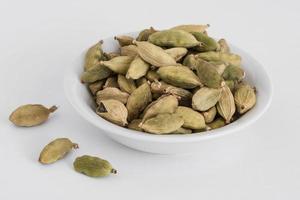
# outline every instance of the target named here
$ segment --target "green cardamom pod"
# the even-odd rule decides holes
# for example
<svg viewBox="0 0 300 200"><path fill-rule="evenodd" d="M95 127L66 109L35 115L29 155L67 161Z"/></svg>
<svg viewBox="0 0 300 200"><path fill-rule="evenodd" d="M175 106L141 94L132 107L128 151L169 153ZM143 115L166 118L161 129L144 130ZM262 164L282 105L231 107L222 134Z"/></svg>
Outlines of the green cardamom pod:
<svg viewBox="0 0 300 200"><path fill-rule="evenodd" d="M222 75L227 67L228 65L228 64L221 61L209 61L209 63L211 63L215 68L220 75Z"/></svg>
<svg viewBox="0 0 300 200"><path fill-rule="evenodd" d="M215 51L217 49L218 45L216 41L212 38L203 33L199 32L192 32L192 34L200 43L201 41L201 45L194 48L198 51L203 51L201 52L210 51Z"/></svg>
<svg viewBox="0 0 300 200"><path fill-rule="evenodd" d="M117 81L120 89L122 89L120 90L126 92L130 94L136 89L136 87L135 83L133 79L128 79L124 76L119 74L118 77Z"/></svg>
<svg viewBox="0 0 300 200"><path fill-rule="evenodd" d="M94 95L100 90L103 88L105 81L103 80L102 80L89 84L89 86L88 86L91 93Z"/></svg>
<svg viewBox="0 0 300 200"><path fill-rule="evenodd" d="M249 85L247 84L239 84L234 94L234 97L235 103L237 107L237 111L241 114L242 114L253 108L256 103L256 98L255 89Z"/></svg>
<svg viewBox="0 0 300 200"><path fill-rule="evenodd" d="M105 53L106 52L103 53L107 59L108 60L110 60L115 57L120 56L120 53L115 52Z"/></svg>
<svg viewBox="0 0 300 200"><path fill-rule="evenodd" d="M130 79L135 79L135 80L140 78L146 75L149 69L150 65L142 59L141 58L140 56L136 56L132 62L131 63L127 72L126 77L126 78Z"/></svg>
<svg viewBox="0 0 300 200"><path fill-rule="evenodd" d="M183 125L184 121L182 118L175 114L168 114L164 113L166 114L159 114L156 116L147 120L142 124L141 123L140 127L147 132L155 134L160 134L158 135L164 134L168 134L173 132L177 130Z"/></svg>
<svg viewBox="0 0 300 200"><path fill-rule="evenodd" d="M189 32L199 32L203 33L207 31L206 30L209 26L209 24L203 25L190 24L186 25L182 25L176 26L170 29L177 30L181 30Z"/></svg>
<svg viewBox="0 0 300 200"><path fill-rule="evenodd" d="M144 84L145 83L147 83L147 79L144 77L142 77L136 80L136 82L137 87L138 87Z"/></svg>
<svg viewBox="0 0 300 200"><path fill-rule="evenodd" d="M235 89L236 81L230 80L226 80L225 83L230 89L232 93L236 90Z"/></svg>
<svg viewBox="0 0 300 200"><path fill-rule="evenodd" d="M150 35L156 32L158 32L152 27L148 28L150 29L145 29L140 32L136 40L139 41L147 41Z"/></svg>
<svg viewBox="0 0 300 200"><path fill-rule="evenodd" d="M183 61L183 65L188 67L193 70L196 69L197 63L198 65L197 60L193 54L189 54L191 55L186 56L184 60Z"/></svg>
<svg viewBox="0 0 300 200"><path fill-rule="evenodd" d="M118 41L118 42L121 47L129 45L132 45L132 41L135 39L133 37L124 35L120 35L122 36L115 36L114 39Z"/></svg>
<svg viewBox="0 0 300 200"><path fill-rule="evenodd" d="M10 121L17 126L21 126L28 127L39 125L45 122L49 117L50 113L52 113L57 109L56 105L49 108L44 107L43 105L37 104L26 104L28 105L23 105L19 107L14 111L13 111L9 117Z"/></svg>
<svg viewBox="0 0 300 200"><path fill-rule="evenodd" d="M119 57L115 57L108 61L100 61L100 64L105 66L111 70L116 73L125 75L126 74L131 62L132 62L133 58L129 56L117 56Z"/></svg>
<svg viewBox="0 0 300 200"><path fill-rule="evenodd" d="M86 54L85 57L84 69L85 71L88 70L95 65L101 60L103 60L103 53L102 46L103 42L102 40L88 49Z"/></svg>
<svg viewBox="0 0 300 200"><path fill-rule="evenodd" d="M110 174L116 174L117 172L108 161L100 158L86 155L83 156L79 157L78 156L75 160L73 164L75 170L78 172L91 177L100 177L107 176Z"/></svg>
<svg viewBox="0 0 300 200"><path fill-rule="evenodd" d="M98 103L100 103L99 106L96 111L97 114L107 120L111 122L121 126L125 126L128 124L127 121L128 112L126 108L123 103L117 100L111 99L107 99L109 100L103 100Z"/></svg>
<svg viewBox="0 0 300 200"><path fill-rule="evenodd" d="M168 83L178 87L189 89L194 88L198 86L202 85L199 78L194 74L194 72L187 67L183 66L167 66L165 67L160 67L157 72L162 80Z"/></svg>
<svg viewBox="0 0 300 200"><path fill-rule="evenodd" d="M146 75L147 76L145 76L147 80L151 82L155 82L160 80L160 76L158 75L157 71L153 70L149 70Z"/></svg>
<svg viewBox="0 0 300 200"><path fill-rule="evenodd" d="M200 79L201 83L202 83L208 87L213 88L219 88L223 86L224 86L225 83L223 79L216 69L213 64L210 63L200 59L197 59L197 63L198 63L196 67L197 74Z"/></svg>
<svg viewBox="0 0 300 200"><path fill-rule="evenodd" d="M105 89L101 90L96 93L96 102L99 106L101 104L103 100L107 100L112 99L117 100L123 103L124 104L126 104L129 96L129 94L125 92L123 92L117 88L113 87L106 87Z"/></svg>
<svg viewBox="0 0 300 200"><path fill-rule="evenodd" d="M222 89L221 96L217 104L217 110L220 115L224 118L226 123L230 123L230 121L236 110L234 98L232 93L231 92L229 87L225 85Z"/></svg>
<svg viewBox="0 0 300 200"><path fill-rule="evenodd" d="M138 116L146 107L152 100L152 95L148 83L144 83L144 84L140 86L135 90L132 92L127 101L127 105L126 105L128 112L128 117L129 121L130 121L137 118Z"/></svg>
<svg viewBox="0 0 300 200"><path fill-rule="evenodd" d="M97 81L102 80L108 77L112 74L112 71L110 69L103 65L99 63L91 67L81 75L81 81L84 83L92 83Z"/></svg>
<svg viewBox="0 0 300 200"><path fill-rule="evenodd" d="M180 127L180 128L173 132L171 133L174 134L192 134L192 130L190 129L188 129Z"/></svg>
<svg viewBox="0 0 300 200"><path fill-rule="evenodd" d="M239 82L243 80L245 76L245 72L241 67L232 65L228 65L230 66L227 66L222 75L225 80L231 80Z"/></svg>
<svg viewBox="0 0 300 200"><path fill-rule="evenodd" d="M217 119L212 122L207 124L207 126L211 129L215 129L220 128L226 125L225 121L223 120L225 119L219 118Z"/></svg>
<svg viewBox="0 0 300 200"><path fill-rule="evenodd" d="M107 78L105 83L103 87L103 88L112 87L119 88L119 86L117 82L117 78L118 77L115 76Z"/></svg>
<svg viewBox="0 0 300 200"><path fill-rule="evenodd" d="M210 52L205 52L197 54L196 57L196 58L200 58L205 60L208 61L222 61L229 64L237 66L240 66L241 64L241 57L239 55L228 53L224 53L220 52L208 51Z"/></svg>
<svg viewBox="0 0 300 200"><path fill-rule="evenodd" d="M67 138L57 138L45 146L41 152L39 158L39 162L43 164L49 164L53 163L62 158L70 151L74 148L75 149L79 148L78 147L78 144L72 142Z"/></svg>
<svg viewBox="0 0 300 200"><path fill-rule="evenodd" d="M184 47L188 48L198 46L200 45L200 43L191 33L181 30L175 30L169 29L171 30L167 30L161 31L151 34L149 38L148 37L148 41L158 46L165 47Z"/></svg>
<svg viewBox="0 0 300 200"><path fill-rule="evenodd" d="M220 39L218 42L219 46L220 47L216 50L221 52L224 53L230 53L230 48L225 39Z"/></svg>
<svg viewBox="0 0 300 200"><path fill-rule="evenodd" d="M216 104L219 100L221 96L221 89L217 89L205 87L204 87L202 88L201 88L193 95L192 100L192 105L193 109L200 111L205 111L216 105Z"/></svg>
<svg viewBox="0 0 300 200"><path fill-rule="evenodd" d="M175 59L165 52L162 48L150 43L151 42L143 42L133 41L133 43L137 45L137 48L139 56L144 60L154 66L159 67L171 65L176 65L176 63Z"/></svg>
<svg viewBox="0 0 300 200"><path fill-rule="evenodd" d="M176 62L179 61L187 54L188 50L186 48L180 47L173 47L175 48L166 49L165 52L175 59Z"/></svg>
<svg viewBox="0 0 300 200"><path fill-rule="evenodd" d="M206 123L210 123L214 120L217 113L217 110L215 106L211 107L211 108L204 112L202 112L202 114L204 118Z"/></svg>
<svg viewBox="0 0 300 200"><path fill-rule="evenodd" d="M190 108L189 107L179 106L176 111L175 114L176 114L181 117L184 121L184 124L182 125L184 128L195 129L201 129L206 127L204 118L201 113L197 112Z"/></svg>
<svg viewBox="0 0 300 200"><path fill-rule="evenodd" d="M135 57L138 55L137 46L135 45L127 45L129 46L124 46L120 48L120 55L123 56L129 56L134 58Z"/></svg>
<svg viewBox="0 0 300 200"><path fill-rule="evenodd" d="M140 131L141 131L142 133L143 129L139 127L139 125L142 121L142 119L136 119L132 120L128 125L128 128L133 130Z"/></svg>

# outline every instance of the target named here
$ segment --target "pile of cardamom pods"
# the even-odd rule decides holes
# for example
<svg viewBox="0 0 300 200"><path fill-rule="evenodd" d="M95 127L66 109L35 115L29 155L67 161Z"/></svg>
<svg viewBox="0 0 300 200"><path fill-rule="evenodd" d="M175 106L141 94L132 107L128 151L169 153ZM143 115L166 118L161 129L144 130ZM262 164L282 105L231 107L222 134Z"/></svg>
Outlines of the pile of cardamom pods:
<svg viewBox="0 0 300 200"><path fill-rule="evenodd" d="M87 84L90 91L94 98L97 105L96 113L105 119L120 126L139 131L155 134L188 134L201 132L222 127L236 120L252 108L256 102L256 89L244 81L245 73L241 65L241 57L231 52L225 39L215 40L207 34L208 25L181 25L165 30L156 30L152 27L141 31L137 38L124 35L114 37L120 47L119 51L107 53L102 50L102 40L89 48L86 54L83 74L81 76L81 81Z"/></svg>

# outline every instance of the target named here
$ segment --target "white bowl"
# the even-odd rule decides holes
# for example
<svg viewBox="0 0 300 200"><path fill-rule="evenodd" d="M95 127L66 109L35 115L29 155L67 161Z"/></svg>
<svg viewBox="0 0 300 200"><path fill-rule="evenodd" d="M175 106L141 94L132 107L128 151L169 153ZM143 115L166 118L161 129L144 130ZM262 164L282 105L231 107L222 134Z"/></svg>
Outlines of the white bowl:
<svg viewBox="0 0 300 200"><path fill-rule="evenodd" d="M236 121L222 128L202 133L198 133L187 135L157 135L140 132L121 127L107 121L98 116L95 112L94 104L91 96L85 85L80 82L80 76L83 70L83 63L84 55L81 55L74 64L74 66L70 66L70 68L66 74L64 84L66 96L77 112L86 120L101 130L101 132L116 141L131 148L147 152L163 154L172 154L196 152L201 148L201 144L205 143L206 140L211 139L239 131L241 129L253 123L266 111L270 104L272 95L272 88L270 79L264 68L257 61L244 51L230 44L232 51L242 56L242 63L243 67L246 72L246 80L257 88L257 103L253 109L248 112L242 117ZM115 51L118 47L117 42L111 37L104 39L103 49L107 52ZM136 36L138 33L130 33L129 35Z"/></svg>

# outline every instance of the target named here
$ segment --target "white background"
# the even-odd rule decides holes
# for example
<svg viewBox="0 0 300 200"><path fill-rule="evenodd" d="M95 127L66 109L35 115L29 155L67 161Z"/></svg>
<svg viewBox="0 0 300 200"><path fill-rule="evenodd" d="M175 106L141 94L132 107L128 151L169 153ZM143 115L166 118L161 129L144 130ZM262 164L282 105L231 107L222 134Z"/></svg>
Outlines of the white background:
<svg viewBox="0 0 300 200"><path fill-rule="evenodd" d="M0 140L0 200L21 199L70 199L74 200L81 199L196 199L217 200L221 199L240 200L260 199L265 200L300 199L300 133L299 129L300 109L299 89L300 65L300 6L298 0L274 1L251 0L245 1L188 0L180 1L108 1L80 1L76 0L64 1L60 0L42 1L0 0ZM64 71L72 66L74 62L87 47L102 38L124 32L136 31L151 26L158 28L165 28L184 23L211 23L209 34L215 37L225 37L229 41L247 51L265 66L271 77L274 85L274 94L271 107L261 119L251 126L235 134L214 140L204 142L202 150L192 155L170 156L155 155L136 151L120 145L105 137L94 127L80 118L64 97L63 84ZM32 128L17 128L8 121L9 113L18 106L27 103L40 103L50 106L55 103L60 108L45 125ZM72 164L75 157L83 154L97 155L109 160L118 169L119 175L96 179L87 177L73 171ZM79 143L80 149L53 165L43 166L37 162L40 150L52 139L66 136Z"/></svg>

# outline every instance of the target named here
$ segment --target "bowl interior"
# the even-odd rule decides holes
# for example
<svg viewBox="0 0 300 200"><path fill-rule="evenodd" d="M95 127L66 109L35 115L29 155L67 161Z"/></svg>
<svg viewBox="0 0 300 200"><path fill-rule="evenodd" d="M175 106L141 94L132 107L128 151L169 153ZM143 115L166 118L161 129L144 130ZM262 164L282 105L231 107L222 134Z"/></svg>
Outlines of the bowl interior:
<svg viewBox="0 0 300 200"><path fill-rule="evenodd" d="M95 105L88 90L85 85L80 82L80 76L83 71L84 51L82 54L74 63L74 65L70 67L66 73L64 86L66 95L69 101L82 117L94 125L98 127L106 133L115 134L125 137L143 140L148 140L164 142L177 142L196 141L216 137L236 131L252 123L260 117L266 110L269 106L272 95L272 88L270 79L264 68L253 58L247 53L233 45L230 44L232 52L239 54L242 58L242 64L246 74L246 81L257 88L257 102L254 108L252 109L236 121L224 127L211 131L186 135L155 135L132 130L118 126L107 121L100 117L94 112L95 108ZM118 50L118 43L111 37L104 39L103 50L106 52L113 52ZM129 33L125 35L130 35L136 37L138 33Z"/></svg>

